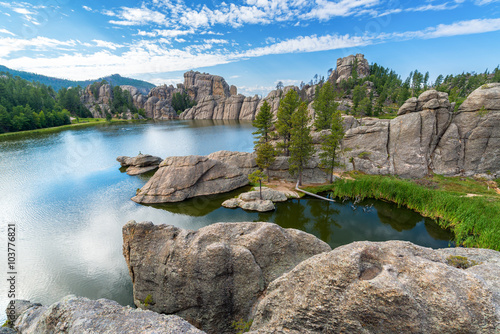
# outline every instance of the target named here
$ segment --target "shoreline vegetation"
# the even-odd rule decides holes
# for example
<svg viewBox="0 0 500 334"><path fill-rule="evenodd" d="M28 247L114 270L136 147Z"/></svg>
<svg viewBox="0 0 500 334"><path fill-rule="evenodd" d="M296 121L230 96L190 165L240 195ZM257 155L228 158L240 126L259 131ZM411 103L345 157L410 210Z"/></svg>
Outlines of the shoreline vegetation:
<svg viewBox="0 0 500 334"><path fill-rule="evenodd" d="M70 124L60 126L30 130L12 132L2 133L0 135L0 139L11 137L28 135L31 134L52 133L61 131L63 130L72 129L89 126L112 124L127 123L135 123L147 121L151 119L142 119L138 120L134 119L130 120L120 119L115 119L107 120L104 118L82 118L78 120L80 121L75 120Z"/></svg>
<svg viewBox="0 0 500 334"><path fill-rule="evenodd" d="M332 197L341 198L345 197L362 199L369 198L388 201L413 210L426 217L435 219L442 228L449 229L454 233L457 246L480 248L487 248L500 251L500 194L498 189L500 180L490 181L461 177L446 177L439 175L432 175L422 179L403 179L393 176L369 175L354 171L343 174L343 178L327 185L313 186L302 188L312 193L330 192Z"/></svg>

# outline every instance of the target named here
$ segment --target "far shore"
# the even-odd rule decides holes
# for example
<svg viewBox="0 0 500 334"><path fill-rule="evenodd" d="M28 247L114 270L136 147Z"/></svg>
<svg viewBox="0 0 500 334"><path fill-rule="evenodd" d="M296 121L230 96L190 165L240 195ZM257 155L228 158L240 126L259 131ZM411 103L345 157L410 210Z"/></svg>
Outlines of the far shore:
<svg viewBox="0 0 500 334"><path fill-rule="evenodd" d="M103 118L90 118L88 119L78 121L80 122L60 126L47 128L38 129L22 131L13 132L9 132L0 134L0 139L10 137L21 135L34 134L48 133L52 133L68 129L80 128L81 127L100 125L107 124L133 123L148 121L151 119L134 120L116 119L112 119L111 121L107 121Z"/></svg>

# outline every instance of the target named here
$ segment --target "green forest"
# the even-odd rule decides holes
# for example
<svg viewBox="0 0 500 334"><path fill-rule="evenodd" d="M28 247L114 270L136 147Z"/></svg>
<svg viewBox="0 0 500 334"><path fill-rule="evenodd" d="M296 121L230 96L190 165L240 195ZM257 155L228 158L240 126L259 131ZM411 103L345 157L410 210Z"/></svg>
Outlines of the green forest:
<svg viewBox="0 0 500 334"><path fill-rule="evenodd" d="M70 124L70 109L74 115L82 117L89 117L90 113L80 102L80 93L79 88L69 89L62 89L57 93L49 86L33 82L31 83L18 77L13 77L7 73L0 73L0 133L20 131L58 126Z"/></svg>
<svg viewBox="0 0 500 334"><path fill-rule="evenodd" d="M354 105L344 112L357 116L372 116L395 115L400 106L409 98L418 96L423 92L429 89L435 89L439 91L448 93L450 102L456 102L455 111L471 92L487 83L500 82L500 65L491 72L487 70L483 73L468 72L457 75L439 75L434 82L430 82L429 73L423 73L414 69L404 81L394 70L381 66L376 63L370 65L370 76L358 78L357 64L355 60L350 78L339 83L331 82L334 87L336 99L351 99ZM299 95L304 99L306 90L315 84L323 85L326 79L316 74L308 84L301 83ZM328 75L332 73L333 69L329 69Z"/></svg>
<svg viewBox="0 0 500 334"><path fill-rule="evenodd" d="M53 127L71 124L70 117L81 118L93 118L92 114L81 101L83 90L80 86L69 88L63 87L57 92L50 86L36 82L30 82L19 77L14 77L10 74L0 72L0 133L22 131ZM130 110L133 114L145 116L144 111L136 108L133 104L132 97L128 91L122 89L118 86L113 86L113 102L105 112L109 120L113 116ZM100 85L107 84L105 80L91 84L91 90L95 97L98 98Z"/></svg>

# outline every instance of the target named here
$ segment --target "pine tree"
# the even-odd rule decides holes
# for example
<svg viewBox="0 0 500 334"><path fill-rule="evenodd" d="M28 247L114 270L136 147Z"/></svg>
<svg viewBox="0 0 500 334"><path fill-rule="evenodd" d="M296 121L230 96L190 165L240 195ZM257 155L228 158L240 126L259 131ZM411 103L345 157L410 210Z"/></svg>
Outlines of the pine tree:
<svg viewBox="0 0 500 334"><path fill-rule="evenodd" d="M272 144L267 142L264 142L257 145L256 150L257 157L256 158L256 162L259 168L266 171L267 177L269 181L269 168L275 160L276 152Z"/></svg>
<svg viewBox="0 0 500 334"><path fill-rule="evenodd" d="M261 106L260 111L253 122L253 126L257 129L253 134L258 136L256 138L258 143L262 141L267 143L269 139L269 134L270 134L273 123L272 124L273 115L271 112L271 108L267 101L264 101L263 105Z"/></svg>
<svg viewBox="0 0 500 334"><path fill-rule="evenodd" d="M358 85L354 87L352 101L353 99L353 108L356 113L357 111L360 103L366 96L366 87L361 85Z"/></svg>
<svg viewBox="0 0 500 334"><path fill-rule="evenodd" d="M310 120L307 109L307 102L302 102L292 117L292 125L290 147L289 170L291 175L294 176L298 174L299 185L302 185L302 173L308 161L312 156L314 152L314 148L312 140L311 131L308 124Z"/></svg>
<svg viewBox="0 0 500 334"><path fill-rule="evenodd" d="M321 130L328 129L330 126L332 114L336 111L337 107L337 103L335 101L335 93L332 86L330 82L326 82L321 88L315 98L313 105L315 112L315 116L314 125L317 130Z"/></svg>
<svg viewBox="0 0 500 334"><path fill-rule="evenodd" d="M292 122L292 116L294 112L299 106L301 101L298 94L295 90L292 89L287 92L285 96L280 102L277 115L276 129L279 135L279 136L283 138L283 142L282 146L285 152L286 157L290 155L289 149L291 136Z"/></svg>
<svg viewBox="0 0 500 334"><path fill-rule="evenodd" d="M320 159L320 166L328 172L330 176L330 183L334 182L333 181L333 171L335 167L339 165L336 160L344 133L342 118L340 112L336 111L332 116L330 133L325 135L322 137L323 141L321 145L321 151L319 155Z"/></svg>
<svg viewBox="0 0 500 334"><path fill-rule="evenodd" d="M259 183L260 194L260 198L262 201L262 182L266 176L261 170L257 169L257 170L250 174L248 176L249 181L253 183Z"/></svg>

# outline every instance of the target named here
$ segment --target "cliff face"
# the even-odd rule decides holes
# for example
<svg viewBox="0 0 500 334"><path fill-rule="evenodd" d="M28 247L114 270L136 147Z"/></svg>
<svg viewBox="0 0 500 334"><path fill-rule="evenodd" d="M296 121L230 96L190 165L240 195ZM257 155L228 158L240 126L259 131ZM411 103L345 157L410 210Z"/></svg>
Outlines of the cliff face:
<svg viewBox="0 0 500 334"><path fill-rule="evenodd" d="M500 84L488 84L474 91L461 106L458 113L453 112L453 105L449 103L447 94L432 90L424 92L417 98L409 99L400 109L399 116L391 120L385 120L366 118L360 121L351 118L346 130L343 145L351 149L346 155L344 162L348 170L355 169L371 174L393 174L405 177L423 177L430 171L447 176L460 175L468 176L480 173L500 175Z"/></svg>
<svg viewBox="0 0 500 334"><path fill-rule="evenodd" d="M189 71L184 74L184 87L191 98L197 102L208 96L229 97L230 95L230 88L225 79L220 76L212 75L204 73Z"/></svg>
<svg viewBox="0 0 500 334"><path fill-rule="evenodd" d="M363 54L356 54L355 56L351 55L337 60L337 67L335 71L330 75L330 80L337 83L341 82L342 80L346 80L352 76L354 66L356 66L356 70L358 78L362 78L366 77L370 75L370 68L367 60L365 59Z"/></svg>

